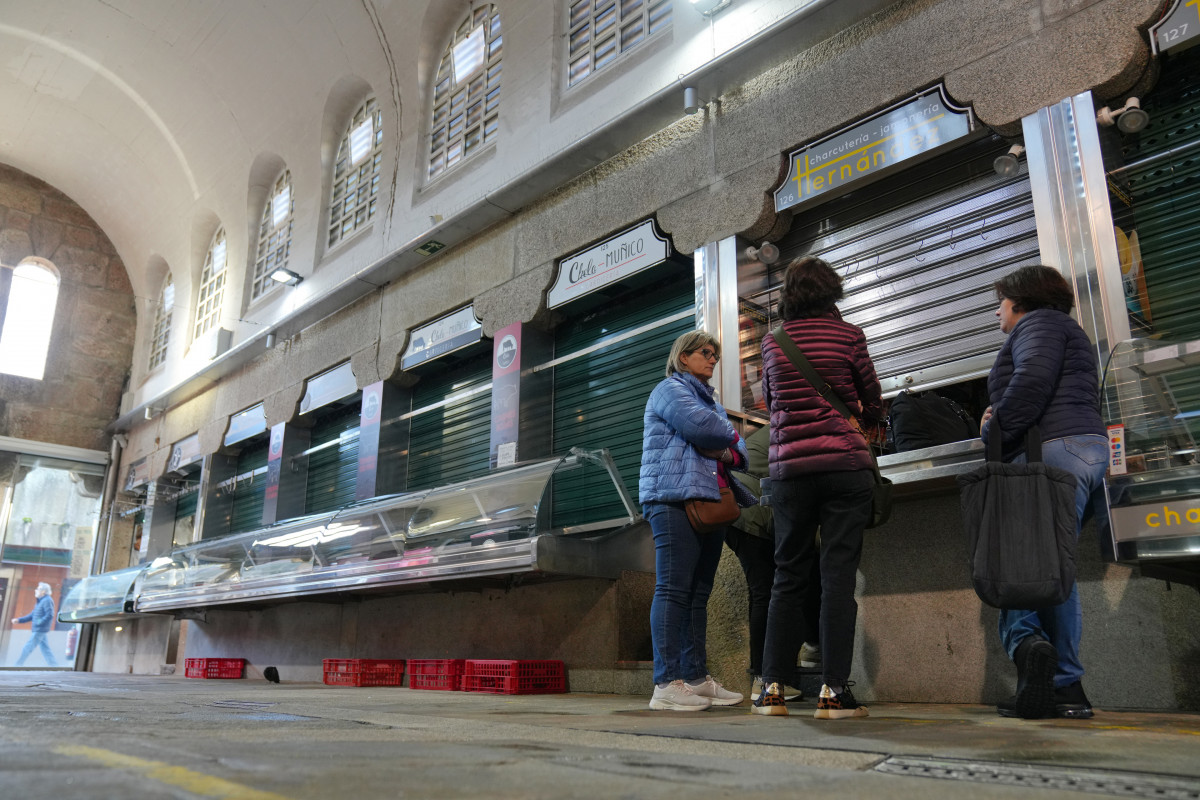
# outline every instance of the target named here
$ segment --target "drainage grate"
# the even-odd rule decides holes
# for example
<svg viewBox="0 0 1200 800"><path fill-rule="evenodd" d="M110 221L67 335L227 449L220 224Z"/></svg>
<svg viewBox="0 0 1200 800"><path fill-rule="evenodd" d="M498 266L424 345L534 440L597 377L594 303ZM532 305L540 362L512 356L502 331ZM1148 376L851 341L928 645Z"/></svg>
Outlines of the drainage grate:
<svg viewBox="0 0 1200 800"><path fill-rule="evenodd" d="M1160 776L1144 773L992 762L911 757L890 757L876 766L875 771L890 774L967 781L1027 788L1064 790L1138 798L1158 798L1162 800L1200 800L1200 779Z"/></svg>

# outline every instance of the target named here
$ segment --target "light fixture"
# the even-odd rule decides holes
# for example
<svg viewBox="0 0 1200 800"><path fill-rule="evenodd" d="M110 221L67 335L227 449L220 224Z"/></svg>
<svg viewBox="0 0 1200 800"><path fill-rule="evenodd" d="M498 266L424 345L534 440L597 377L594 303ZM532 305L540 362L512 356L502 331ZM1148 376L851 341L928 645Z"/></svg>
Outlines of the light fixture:
<svg viewBox="0 0 1200 800"><path fill-rule="evenodd" d="M297 286L303 279L301 275L284 268L278 268L272 272L270 276L272 280L292 286Z"/></svg>
<svg viewBox="0 0 1200 800"><path fill-rule="evenodd" d="M276 342L276 334L273 332L268 332L265 341L265 345L267 349L274 349Z"/></svg>
<svg viewBox="0 0 1200 800"><path fill-rule="evenodd" d="M698 100L698 95L697 90L693 87L685 87L684 92L684 112L689 115L695 115L700 109L700 104Z"/></svg>
<svg viewBox="0 0 1200 800"><path fill-rule="evenodd" d="M150 420L162 412L163 409L150 406L146 406L144 409L144 420Z"/></svg>
<svg viewBox="0 0 1200 800"><path fill-rule="evenodd" d="M732 0L690 0L692 7L705 16L712 16L723 10L732 4Z"/></svg>
<svg viewBox="0 0 1200 800"><path fill-rule="evenodd" d="M1129 97L1124 105L1120 108L1113 110L1106 106L1100 109L1097 113L1096 120L1099 125L1107 127L1116 125L1121 132L1127 134L1139 132L1147 126L1150 120L1149 114L1140 107L1140 100L1136 97Z"/></svg>
<svg viewBox="0 0 1200 800"><path fill-rule="evenodd" d="M745 253L746 257L751 260L755 260L763 264L768 265L776 263L780 257L780 252L777 246L769 242L764 242L760 247L756 248L752 246L746 248Z"/></svg>
<svg viewBox="0 0 1200 800"><path fill-rule="evenodd" d="M1025 147L1019 144L1013 144L1006 153L996 158L993 163L994 172L1003 177L1011 177L1017 174L1020 168L1019 162L1019 158L1025 151Z"/></svg>

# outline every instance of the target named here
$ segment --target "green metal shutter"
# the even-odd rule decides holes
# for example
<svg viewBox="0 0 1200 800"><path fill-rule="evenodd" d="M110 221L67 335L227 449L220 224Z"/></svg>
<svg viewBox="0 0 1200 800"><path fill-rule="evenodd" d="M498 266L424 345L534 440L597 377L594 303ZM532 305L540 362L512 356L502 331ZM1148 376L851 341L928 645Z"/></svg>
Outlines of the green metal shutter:
<svg viewBox="0 0 1200 800"><path fill-rule="evenodd" d="M311 432L308 478L306 490L306 513L317 513L335 510L354 502L358 464L360 413L360 403L353 402L316 423Z"/></svg>
<svg viewBox="0 0 1200 800"><path fill-rule="evenodd" d="M191 476L187 479L189 482L182 491L185 492L177 498L175 518L177 522L188 517L194 516L197 510L199 494L198 487L199 480L198 476Z"/></svg>
<svg viewBox="0 0 1200 800"><path fill-rule="evenodd" d="M236 471L236 479L231 517L230 533L239 533L261 527L266 483L266 471L269 447L269 439L265 438L260 442L252 443L239 453Z"/></svg>
<svg viewBox="0 0 1200 800"><path fill-rule="evenodd" d="M411 419L408 489L412 491L460 482L487 473L489 466L491 411L491 390L485 390L448 405L443 405L414 415ZM492 377L491 357L489 352L440 372L424 376L413 388L412 406L415 411L443 401L448 397L490 384Z"/></svg>
<svg viewBox="0 0 1200 800"><path fill-rule="evenodd" d="M625 486L636 503L640 467L644 409L650 393L663 378L667 356L676 337L695 328L694 312L682 318L658 325L642 333L558 365L554 371L553 452L563 454L572 447L609 449ZM603 307L560 325L555 332L555 358L560 358L653 323L694 309L694 280L690 270L684 275L649 290L640 289L610 300ZM626 513L621 504L607 495L597 498L591 494L584 473L568 473L554 478L552 526L558 527L616 518Z"/></svg>
<svg viewBox="0 0 1200 800"><path fill-rule="evenodd" d="M1181 53L1164 55L1162 76L1152 93L1144 99L1143 108L1150 114L1150 123L1139 134L1120 136L1126 166L1110 172L1114 222L1127 236L1137 235L1152 321L1140 332L1173 341L1200 339L1200 271L1196 266L1200 248L1200 114L1200 48L1192 48ZM1126 289L1135 329L1139 320L1135 286ZM1135 282L1137 276L1126 273L1126 281ZM1123 270L1136 264L1122 264Z"/></svg>

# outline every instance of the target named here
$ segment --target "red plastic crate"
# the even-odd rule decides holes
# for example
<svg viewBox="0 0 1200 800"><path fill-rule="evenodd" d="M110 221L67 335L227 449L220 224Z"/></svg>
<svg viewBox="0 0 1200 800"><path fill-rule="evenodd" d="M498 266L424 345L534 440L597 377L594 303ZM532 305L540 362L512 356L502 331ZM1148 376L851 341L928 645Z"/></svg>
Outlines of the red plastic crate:
<svg viewBox="0 0 1200 800"><path fill-rule="evenodd" d="M564 662L553 660L466 660L463 678L463 691L503 694L525 694L564 693L566 689Z"/></svg>
<svg viewBox="0 0 1200 800"><path fill-rule="evenodd" d="M464 664L464 659L410 659L408 662L409 688L414 689L446 690L453 691L460 691Z"/></svg>
<svg viewBox="0 0 1200 800"><path fill-rule="evenodd" d="M324 684L332 685L363 687L368 686L402 686L405 667L405 660L355 659L323 659Z"/></svg>
<svg viewBox="0 0 1200 800"><path fill-rule="evenodd" d="M185 674L187 678L216 679L242 679L245 659L239 658L190 658L185 660Z"/></svg>

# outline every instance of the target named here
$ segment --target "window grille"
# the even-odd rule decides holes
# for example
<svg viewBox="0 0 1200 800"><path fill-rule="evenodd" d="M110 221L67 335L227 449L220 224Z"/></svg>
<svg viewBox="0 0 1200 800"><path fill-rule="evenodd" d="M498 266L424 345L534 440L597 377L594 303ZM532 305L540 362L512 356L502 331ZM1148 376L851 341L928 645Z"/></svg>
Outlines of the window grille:
<svg viewBox="0 0 1200 800"><path fill-rule="evenodd" d="M438 68L432 100L428 178L432 179L467 159L497 137L501 74L502 38L499 12L494 5L488 4L475 9L460 25L446 49Z"/></svg>
<svg viewBox="0 0 1200 800"><path fill-rule="evenodd" d="M672 0L567 0L568 56L568 86L574 86L595 72L615 62L618 57L670 26L672 15Z"/></svg>
<svg viewBox="0 0 1200 800"><path fill-rule="evenodd" d="M227 259L226 236L222 227L215 233L208 249L201 277L197 305L196 321L193 338L198 338L216 325L220 318L226 274Z"/></svg>
<svg viewBox="0 0 1200 800"><path fill-rule="evenodd" d="M172 279L169 274L164 281L155 315L151 338L149 360L149 370L153 369L165 362L166 358L173 315L174 295L174 288Z"/></svg>
<svg viewBox="0 0 1200 800"><path fill-rule="evenodd" d="M52 266L34 262L23 262L13 270L0 337L0 372L39 380L43 378L50 344L59 288L59 276Z"/></svg>
<svg viewBox="0 0 1200 800"><path fill-rule="evenodd" d="M332 247L366 225L376 214L381 177L383 129L381 112L374 98L370 98L357 110L340 142L334 169L330 206L328 246Z"/></svg>
<svg viewBox="0 0 1200 800"><path fill-rule="evenodd" d="M251 301L256 300L280 284L269 277L273 272L288 265L293 224L294 201L290 171L284 170L275 183L273 192L265 204L260 224L257 253L251 286Z"/></svg>

